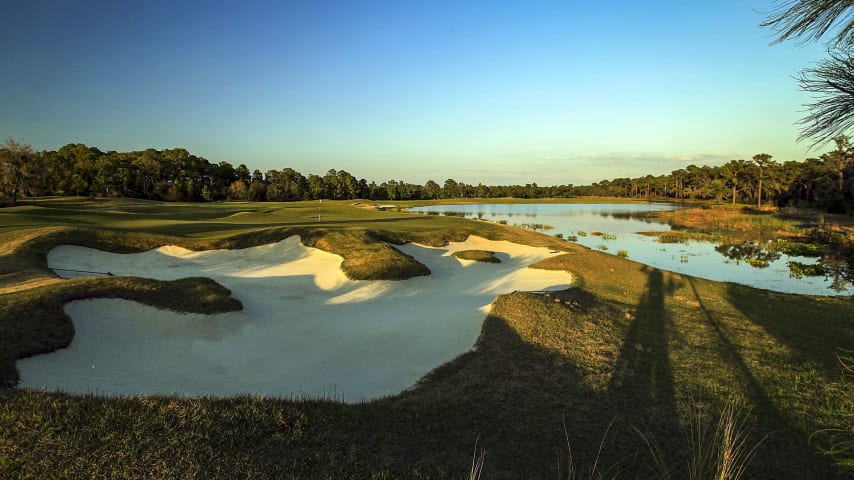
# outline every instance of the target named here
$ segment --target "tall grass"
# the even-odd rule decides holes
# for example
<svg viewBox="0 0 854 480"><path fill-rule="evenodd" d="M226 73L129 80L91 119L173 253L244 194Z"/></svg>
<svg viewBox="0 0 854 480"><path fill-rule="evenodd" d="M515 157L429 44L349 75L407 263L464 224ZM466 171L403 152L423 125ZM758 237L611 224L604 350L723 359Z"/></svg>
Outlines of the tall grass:
<svg viewBox="0 0 854 480"><path fill-rule="evenodd" d="M483 447L478 447L479 436L475 443L474 451L469 476L469 480L479 480L482 473L485 460L485 451Z"/></svg>
<svg viewBox="0 0 854 480"><path fill-rule="evenodd" d="M650 478L661 480L686 479L691 480L739 480L743 478L754 455L764 438L755 443L751 442L751 431L747 423L748 413L738 401L727 401L716 419L710 416L698 401L693 402L689 409L690 446L691 452L684 469L678 467L677 460L667 456L653 437L634 426L634 431L647 447L648 463L645 470L654 472ZM558 475L567 480L599 480L637 477L638 468L626 468L625 463L639 456L642 452L622 458L607 465L603 464L606 442L616 419L609 423L600 441L592 463L587 467L581 467L575 464L570 438L564 417L563 424L567 467L566 476ZM484 449L478 446L476 440L469 479L480 480L484 465Z"/></svg>
<svg viewBox="0 0 854 480"><path fill-rule="evenodd" d="M854 411L841 405L836 413L841 417L849 419L846 427L834 429L825 429L814 433L811 437L811 441L816 438L822 438L819 449L834 459L837 466L843 471L854 476ZM843 371L843 381L854 376L854 352L847 352L847 355L837 355Z"/></svg>
<svg viewBox="0 0 854 480"><path fill-rule="evenodd" d="M606 478L618 478L619 466L619 461L602 470L601 460L606 440L615 420L613 420L609 423L603 435L593 461L586 473L583 473L577 468L573 459L571 444L564 418L564 432L566 441L567 455L567 480L600 480Z"/></svg>
<svg viewBox="0 0 854 480"><path fill-rule="evenodd" d="M799 238L804 236L807 230L802 225L803 218L750 209L743 209L737 210L719 206L711 208L695 208L663 212L659 212L659 217L668 222L674 230L690 231L691 233L724 234L732 238L737 238L745 240L763 240L781 238ZM822 215L817 222L823 228L840 232L851 230L851 219L841 216L833 217L833 221L829 222L826 216Z"/></svg>
<svg viewBox="0 0 854 480"><path fill-rule="evenodd" d="M714 425L706 417L696 406L692 409L691 430L691 457L688 467L688 480L738 480L743 478L747 466L750 462L759 444L753 445L748 444L750 430L746 426L746 415L736 401L727 402Z"/></svg>

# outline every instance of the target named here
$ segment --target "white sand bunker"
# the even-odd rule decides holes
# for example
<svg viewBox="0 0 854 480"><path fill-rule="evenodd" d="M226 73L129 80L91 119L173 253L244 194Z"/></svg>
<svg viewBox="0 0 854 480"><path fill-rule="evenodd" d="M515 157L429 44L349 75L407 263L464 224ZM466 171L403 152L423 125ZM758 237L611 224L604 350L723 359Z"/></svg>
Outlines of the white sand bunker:
<svg viewBox="0 0 854 480"><path fill-rule="evenodd" d="M438 249L410 244L397 247L427 265L433 275L402 281L351 281L341 273L339 256L301 245L296 236L278 243L239 250L190 251L176 247L164 247L138 254L121 255L75 246L58 246L49 253L48 262L52 268L102 272L167 280L192 276L209 276L227 287L244 304L244 311L216 315L182 314L161 310L130 301L113 299L82 300L70 303L64 308L74 321L76 335L67 349L18 361L20 387L97 394L163 394L227 396L242 394L325 397L354 402L397 393L407 388L432 369L473 348L487 311L496 295L517 290L552 290L568 288L572 279L568 273L525 268L550 255L549 250L471 237L466 241ZM456 259L451 252L469 249L497 251L502 264L485 264Z"/></svg>

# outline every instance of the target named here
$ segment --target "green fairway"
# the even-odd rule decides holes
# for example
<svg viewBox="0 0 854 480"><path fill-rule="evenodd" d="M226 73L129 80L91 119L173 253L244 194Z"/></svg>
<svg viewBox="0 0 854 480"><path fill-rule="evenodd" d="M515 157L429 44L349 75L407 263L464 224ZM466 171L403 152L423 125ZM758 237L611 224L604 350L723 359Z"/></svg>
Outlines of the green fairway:
<svg viewBox="0 0 854 480"><path fill-rule="evenodd" d="M184 204L135 200L83 199L65 202L49 201L37 201L27 205L3 209L0 227L4 230L13 230L60 225L209 238L272 227L303 226L326 227L365 222L359 226L370 227L390 221L412 220L411 216L386 211L381 214L374 209L352 207L352 202L341 201L278 203L269 202L256 203Z"/></svg>
<svg viewBox="0 0 854 480"><path fill-rule="evenodd" d="M483 478L568 478L571 467L582 477L603 478L688 478L688 465L697 464L697 425L713 425L728 405L739 405L750 449L757 446L745 478L845 478L822 449L830 444L826 429L854 433L854 384L843 377L836 355L854 347L854 303L853 299L788 295L674 274L526 230L456 217L405 214L393 208L380 211L361 201L187 204L118 199L70 199L40 199L0 213L0 478L467 478L475 446L485 449ZM155 397L109 398L16 390L15 359L68 346L75 332L61 305L74 299L112 297L125 298L179 311L208 313L242 308L229 292L211 280L196 278L167 282L127 277L61 280L46 267L46 255L54 245L70 243L119 252L139 251L170 243L193 249L239 248L273 242L296 233L304 243L345 257L341 268L353 279L402 279L430 273L421 264L391 246L410 241L439 245L471 235L547 247L562 252L536 267L571 271L576 279L572 289L545 295L510 291L497 299L473 350L436 369L409 390L395 396L358 404L344 404L334 399L191 398ZM470 251L464 257L485 261L492 252Z"/></svg>

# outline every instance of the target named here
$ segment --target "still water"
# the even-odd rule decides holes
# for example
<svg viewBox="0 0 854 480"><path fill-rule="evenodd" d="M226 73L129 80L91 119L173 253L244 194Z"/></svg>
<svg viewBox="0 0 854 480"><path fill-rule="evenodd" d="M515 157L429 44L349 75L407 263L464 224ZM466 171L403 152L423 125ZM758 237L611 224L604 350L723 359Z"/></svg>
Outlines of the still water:
<svg viewBox="0 0 854 480"><path fill-rule="evenodd" d="M670 231L670 226L656 218L649 217L649 212L678 209L676 205L664 203L644 204L508 204L444 205L410 208L409 212L425 214L458 216L522 227L565 238L581 245L613 254L619 254L653 267L713 280L733 282L781 292L823 295L851 295L854 291L850 285L822 276L794 278L790 273L789 262L811 265L816 264L817 259L784 254L764 256L761 262L750 262L731 258L718 251L725 248L710 242L690 241L683 243L660 243L657 236L641 233Z"/></svg>

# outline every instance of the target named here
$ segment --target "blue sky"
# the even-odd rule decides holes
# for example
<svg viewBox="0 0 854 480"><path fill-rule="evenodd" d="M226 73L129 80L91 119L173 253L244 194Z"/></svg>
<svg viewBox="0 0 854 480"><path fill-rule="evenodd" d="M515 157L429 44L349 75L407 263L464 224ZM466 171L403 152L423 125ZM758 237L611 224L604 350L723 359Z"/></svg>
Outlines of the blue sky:
<svg viewBox="0 0 854 480"><path fill-rule="evenodd" d="M798 90L794 74L823 56L822 45L770 45L770 32L757 27L773 3L753 0L626 2L496 2L432 1L282 2L13 1L5 7L0 47L5 69L0 78L0 135L50 150L75 141L106 150L183 147L214 162L227 161L263 170L292 167L306 174L337 168L377 182L393 178L418 183L449 178L468 183L582 184L607 178L665 173L692 163L712 165L766 151L782 162L819 154L796 142L798 120L808 97Z"/></svg>

